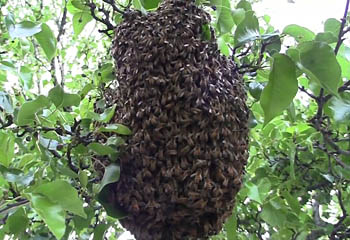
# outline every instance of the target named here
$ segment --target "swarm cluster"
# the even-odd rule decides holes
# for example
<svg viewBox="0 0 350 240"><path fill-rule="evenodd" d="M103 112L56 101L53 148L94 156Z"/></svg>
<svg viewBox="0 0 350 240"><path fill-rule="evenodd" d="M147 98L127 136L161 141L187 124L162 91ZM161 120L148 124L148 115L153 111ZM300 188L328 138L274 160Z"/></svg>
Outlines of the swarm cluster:
<svg viewBox="0 0 350 240"><path fill-rule="evenodd" d="M123 207L130 215L121 221L122 225L132 232L138 240L204 239L221 230L223 222L232 212L235 197L241 186L242 177L247 158L248 130L247 126L248 110L245 102L246 98L241 77L235 71L235 66L233 62L220 54L215 39L205 40L202 36L202 26L210 21L209 15L190 0L165 0L157 11L144 15L137 11L128 13L121 24L116 29L113 44L113 56L115 60L118 85L111 96L118 105L113 121L127 125L133 130L133 135L128 141L126 152L120 157L121 177L115 188L116 204Z"/></svg>

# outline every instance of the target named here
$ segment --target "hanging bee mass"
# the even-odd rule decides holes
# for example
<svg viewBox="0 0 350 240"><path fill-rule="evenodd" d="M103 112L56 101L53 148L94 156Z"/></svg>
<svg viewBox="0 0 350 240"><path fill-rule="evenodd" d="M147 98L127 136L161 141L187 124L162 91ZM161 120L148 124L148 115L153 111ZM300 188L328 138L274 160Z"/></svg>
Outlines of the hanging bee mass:
<svg viewBox="0 0 350 240"><path fill-rule="evenodd" d="M235 63L220 54L213 32L210 39L202 39L202 26L210 22L210 16L191 0L165 0L156 11L144 15L137 11L128 12L121 23L116 27L112 53L115 60L118 85L106 92L106 99L118 105L112 122L125 124L132 129L133 134L128 140L126 150L120 157L121 176L115 186L116 204L128 212L128 217L120 220L121 224L135 235L137 240L162 240L205 239L221 230L224 222L232 213L236 195L240 188L243 174L248 155L248 112L242 78L235 70Z"/></svg>

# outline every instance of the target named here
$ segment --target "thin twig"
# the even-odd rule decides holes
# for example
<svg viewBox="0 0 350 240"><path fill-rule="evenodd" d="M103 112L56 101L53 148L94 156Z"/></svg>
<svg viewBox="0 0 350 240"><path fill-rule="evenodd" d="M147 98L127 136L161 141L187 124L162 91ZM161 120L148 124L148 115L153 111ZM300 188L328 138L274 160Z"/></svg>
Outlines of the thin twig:
<svg viewBox="0 0 350 240"><path fill-rule="evenodd" d="M344 32L344 28L346 23L346 19L348 14L349 8L350 0L347 0L344 14L343 18L341 20L341 25L338 36L338 40L336 46L334 50L335 54L337 54L340 48L340 47L344 40L343 38Z"/></svg>
<svg viewBox="0 0 350 240"><path fill-rule="evenodd" d="M342 215L339 219L338 221L334 226L334 228L330 236L330 239L337 239L336 236L338 232L342 226L343 222L344 222L348 215L348 214L345 207L344 208L344 203L343 203L341 190L338 190L337 192L337 196L340 207L342 211Z"/></svg>
<svg viewBox="0 0 350 240"><path fill-rule="evenodd" d="M9 204L5 207L1 209L0 210L0 214L4 214L5 213L11 209L17 207L28 204L29 202L29 200L25 199L22 200L15 203Z"/></svg>

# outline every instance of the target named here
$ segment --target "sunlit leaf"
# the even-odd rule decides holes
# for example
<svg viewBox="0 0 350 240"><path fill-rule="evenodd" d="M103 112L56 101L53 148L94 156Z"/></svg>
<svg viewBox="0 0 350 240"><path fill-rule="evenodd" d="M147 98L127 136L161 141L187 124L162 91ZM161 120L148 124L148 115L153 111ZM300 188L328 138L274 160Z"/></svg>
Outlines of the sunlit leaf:
<svg viewBox="0 0 350 240"><path fill-rule="evenodd" d="M83 201L79 198L77 190L71 186L68 182L61 180L55 180L55 181L43 184L34 189L34 193L41 194L45 195L51 201L61 206L65 210L73 213L82 217L87 217L83 209Z"/></svg>
<svg viewBox="0 0 350 240"><path fill-rule="evenodd" d="M93 18L90 13L91 12L77 12L79 13L75 13L73 17L73 25L74 33L75 35L79 35L83 30L87 23L91 21Z"/></svg>
<svg viewBox="0 0 350 240"><path fill-rule="evenodd" d="M22 66L19 70L19 75L22 82L22 87L23 85L24 89L28 91L28 90L32 89L33 85L33 73L28 67Z"/></svg>
<svg viewBox="0 0 350 240"><path fill-rule="evenodd" d="M133 0L133 4L134 8L142 12L142 14L146 15L147 13L147 11L144 7L141 0Z"/></svg>
<svg viewBox="0 0 350 240"><path fill-rule="evenodd" d="M301 42L310 41L314 39L315 38L315 34L310 30L306 28L295 24L291 24L291 25L286 26L283 31L284 34L287 34L293 37L297 42Z"/></svg>
<svg viewBox="0 0 350 240"><path fill-rule="evenodd" d="M162 0L141 0L142 5L146 10L150 10L155 9L157 8L161 1Z"/></svg>
<svg viewBox="0 0 350 240"><path fill-rule="evenodd" d="M339 84L341 80L341 69L333 50L330 46L322 42L311 41L303 43L298 46L298 50L300 51L300 63L298 63L298 67L303 71L313 80L319 83L323 87L330 92L335 95L337 95Z"/></svg>
<svg viewBox="0 0 350 240"><path fill-rule="evenodd" d="M11 183L15 183L19 186L28 186L34 179L34 174L31 172L25 173L22 171L18 169L11 168L7 168L0 165L0 171L2 175L6 181Z"/></svg>
<svg viewBox="0 0 350 240"><path fill-rule="evenodd" d="M236 8L238 9L241 8L245 10L246 11L251 11L252 9L252 7L250 3L246 0L242 0L237 4Z"/></svg>
<svg viewBox="0 0 350 240"><path fill-rule="evenodd" d="M244 20L237 26L234 36L234 40L235 46L237 46L250 41L253 41L260 37L259 28L259 24L258 20L253 11L249 11L247 12L246 12Z"/></svg>
<svg viewBox="0 0 350 240"><path fill-rule="evenodd" d="M350 102L342 99L336 98L334 98L330 107L333 111L334 120L338 122L350 122Z"/></svg>
<svg viewBox="0 0 350 240"><path fill-rule="evenodd" d="M216 23L221 34L229 33L234 25L234 22L231 9L230 1L228 0L211 0L211 5L216 6L216 17L217 21Z"/></svg>
<svg viewBox="0 0 350 240"><path fill-rule="evenodd" d="M23 21L23 22L16 24L9 24L8 29L9 33L12 38L23 37L27 37L32 36L42 31L41 24L37 24L30 21Z"/></svg>
<svg viewBox="0 0 350 240"><path fill-rule="evenodd" d="M12 100L10 96L10 95L5 92L0 91L0 104L1 108L2 108L8 113L13 113L13 105Z"/></svg>
<svg viewBox="0 0 350 240"><path fill-rule="evenodd" d="M40 195L42 194L36 194L32 193L34 194L28 194L30 197L30 199L32 206L39 215L44 221L47 225L51 232L54 234L57 239L61 239L65 232L65 213L62 207L58 204L53 202L48 198L45 196Z"/></svg>
<svg viewBox="0 0 350 240"><path fill-rule="evenodd" d="M105 127L102 127L97 130L100 132L113 132L122 135L131 135L132 133L132 131L127 127L121 124L110 124Z"/></svg>
<svg viewBox="0 0 350 240"><path fill-rule="evenodd" d="M265 125L289 106L294 98L296 94L298 89L298 85L296 77L296 68L294 63L288 56L281 54L275 54L271 71L269 78L269 82L262 92L260 100L261 105L264 111L265 118L264 121L264 125Z"/></svg>
<svg viewBox="0 0 350 240"><path fill-rule="evenodd" d="M245 16L245 10L242 8L239 8L232 10L232 16L234 21L236 25L238 25L244 20Z"/></svg>
<svg viewBox="0 0 350 240"><path fill-rule="evenodd" d="M55 36L50 28L47 24L43 23L41 26L42 30L41 32L37 33L34 35L39 44L43 50L48 60L49 61L53 60L52 59L56 54L57 41Z"/></svg>

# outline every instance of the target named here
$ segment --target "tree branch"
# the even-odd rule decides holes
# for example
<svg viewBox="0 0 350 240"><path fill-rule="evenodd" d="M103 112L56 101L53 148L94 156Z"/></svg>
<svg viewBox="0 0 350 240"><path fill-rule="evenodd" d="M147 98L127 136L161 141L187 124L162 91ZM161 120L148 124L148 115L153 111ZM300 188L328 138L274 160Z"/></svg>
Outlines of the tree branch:
<svg viewBox="0 0 350 240"><path fill-rule="evenodd" d="M344 29L346 22L347 15L349 10L349 6L350 0L347 0L346 3L344 15L342 19L341 20L341 26L339 30L338 39L336 46L334 50L335 54L337 54L340 48L340 47L344 40L343 37L345 32Z"/></svg>

